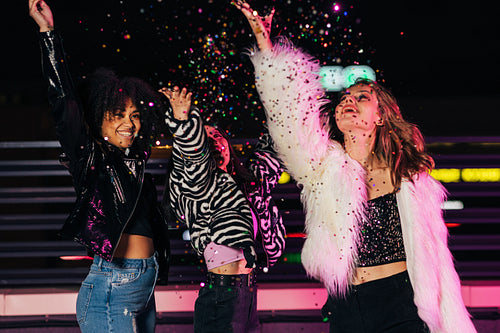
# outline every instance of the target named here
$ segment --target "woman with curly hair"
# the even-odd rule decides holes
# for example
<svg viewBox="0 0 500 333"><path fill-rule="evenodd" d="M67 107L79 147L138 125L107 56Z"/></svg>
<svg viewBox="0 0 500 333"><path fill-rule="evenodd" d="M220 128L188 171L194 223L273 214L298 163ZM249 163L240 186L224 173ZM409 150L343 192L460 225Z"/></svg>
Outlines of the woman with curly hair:
<svg viewBox="0 0 500 333"><path fill-rule="evenodd" d="M271 43L270 34L273 13L261 18L244 0L234 3L246 17L256 38L259 50L250 55L255 68L256 86L267 114L269 131L274 141L278 154L293 177L302 187L301 197L306 214L305 226L307 237L302 250L302 262L308 274L324 283L329 295L321 313L330 321L330 332L476 332L461 296L460 281L447 245L448 232L442 217L441 205L446 195L445 189L428 174L434 165L432 158L426 153L423 137L416 126L404 120L394 97L375 81L361 80L343 91L334 112L321 111L328 102L321 86L318 62L283 37L276 43Z"/></svg>
<svg viewBox="0 0 500 333"><path fill-rule="evenodd" d="M120 78L110 70L100 69L91 75L84 86L82 104L76 93L70 76L61 38L54 30L52 11L43 0L29 0L30 14L40 28L39 36L42 54L42 66L44 77L48 85L48 95L56 125L56 134L64 152L61 159L72 176L77 198L76 202L61 231L63 237L73 239L84 245L93 259L90 271L81 286L77 300L77 319L82 332L155 332L155 309L154 289L158 277L165 278L165 266L168 255L168 239L166 224L159 210L156 191L150 174L145 173L145 166L151 151L151 146L163 117L158 102L158 94L145 82L136 78Z"/></svg>

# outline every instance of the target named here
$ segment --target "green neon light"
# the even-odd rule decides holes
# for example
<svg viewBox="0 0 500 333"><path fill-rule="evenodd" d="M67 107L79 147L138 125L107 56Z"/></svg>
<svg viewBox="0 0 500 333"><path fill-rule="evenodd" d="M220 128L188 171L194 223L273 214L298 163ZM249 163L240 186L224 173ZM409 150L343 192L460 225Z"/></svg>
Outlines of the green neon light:
<svg viewBox="0 0 500 333"><path fill-rule="evenodd" d="M345 67L339 66L325 66L321 67L320 72L321 82L325 90L330 91L340 91L345 88L350 86L355 83L357 79L361 78L368 79L375 81L376 77L375 71L371 67L364 65L354 65L343 68Z"/></svg>
<svg viewBox="0 0 500 333"><path fill-rule="evenodd" d="M283 262L287 263L291 263L295 264L297 263L301 263L301 254L299 253L288 253L282 257L281 260Z"/></svg>

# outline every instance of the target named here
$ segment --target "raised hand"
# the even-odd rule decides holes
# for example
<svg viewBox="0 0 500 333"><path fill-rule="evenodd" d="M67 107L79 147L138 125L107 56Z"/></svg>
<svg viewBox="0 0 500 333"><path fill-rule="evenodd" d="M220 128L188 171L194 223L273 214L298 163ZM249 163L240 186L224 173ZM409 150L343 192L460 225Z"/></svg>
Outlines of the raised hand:
<svg viewBox="0 0 500 333"><path fill-rule="evenodd" d="M191 105L192 93L190 92L188 93L186 88L180 89L179 87L175 86L172 91L164 87L158 91L165 95L168 99L171 105L173 112L174 118L180 120L187 120L189 115Z"/></svg>
<svg viewBox="0 0 500 333"><path fill-rule="evenodd" d="M259 15L257 11L253 10L250 6L246 1L239 0L231 3L234 5L244 14L248 21L251 27L257 42L258 46L261 50L272 49L272 43L270 39L270 35L272 23L272 19L275 11L274 7L271 12L271 13L263 17Z"/></svg>
<svg viewBox="0 0 500 333"><path fill-rule="evenodd" d="M44 32L54 30L54 25L52 12L49 6L45 2L44 0L29 0L29 15L33 18L40 28L40 32Z"/></svg>

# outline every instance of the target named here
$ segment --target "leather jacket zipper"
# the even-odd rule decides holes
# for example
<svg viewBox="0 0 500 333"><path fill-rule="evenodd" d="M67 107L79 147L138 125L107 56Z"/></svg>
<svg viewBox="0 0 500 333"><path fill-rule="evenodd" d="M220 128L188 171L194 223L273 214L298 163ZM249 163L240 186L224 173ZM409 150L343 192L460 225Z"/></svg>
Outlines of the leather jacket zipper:
<svg viewBox="0 0 500 333"><path fill-rule="evenodd" d="M123 229L124 231L131 218L135 210L141 194L144 180L145 166L145 162L141 161L140 165L142 166L140 170L140 174L138 176L139 189L138 194L133 207L132 212L128 217L126 223L124 224L122 229L120 233L120 237L119 237L111 257L114 258L114 254L116 250L116 248L120 241L123 234ZM120 185L119 181L117 185ZM123 196L123 192L122 190L122 194Z"/></svg>
<svg viewBox="0 0 500 333"><path fill-rule="evenodd" d="M115 193L117 194L118 199L122 204L126 202L123 189L120 182L119 178L116 173L116 171L112 168L108 166L107 167L111 177L111 181L115 189Z"/></svg>

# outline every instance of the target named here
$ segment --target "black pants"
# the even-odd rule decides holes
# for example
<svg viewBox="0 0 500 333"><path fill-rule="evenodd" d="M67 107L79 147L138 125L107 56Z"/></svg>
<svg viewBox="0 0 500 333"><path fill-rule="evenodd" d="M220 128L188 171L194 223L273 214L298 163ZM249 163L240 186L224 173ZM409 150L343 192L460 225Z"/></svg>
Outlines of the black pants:
<svg viewBox="0 0 500 333"><path fill-rule="evenodd" d="M260 326L257 311L257 286L255 285L254 276L246 275L220 275L208 272L207 277L207 283L200 289L198 298L196 298L194 316L194 333L255 333L260 332Z"/></svg>
<svg viewBox="0 0 500 333"><path fill-rule="evenodd" d="M427 326L417 315L417 308L413 300L413 291L407 271L389 277L369 282L356 286L352 286L346 298L334 298L330 295L322 310L322 314L330 323L330 333L376 333L380 332L389 333L429 333Z"/></svg>

